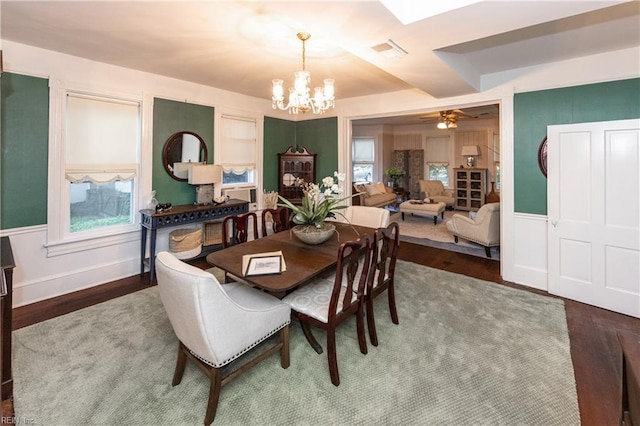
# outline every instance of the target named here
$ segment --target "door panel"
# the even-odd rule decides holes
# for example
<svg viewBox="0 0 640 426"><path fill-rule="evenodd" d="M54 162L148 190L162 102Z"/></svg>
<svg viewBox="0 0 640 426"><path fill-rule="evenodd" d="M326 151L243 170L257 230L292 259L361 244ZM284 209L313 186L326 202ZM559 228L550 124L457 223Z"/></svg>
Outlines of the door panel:
<svg viewBox="0 0 640 426"><path fill-rule="evenodd" d="M640 120L618 121L556 126L548 127L548 191L549 291L555 294L629 315L640 316Z"/></svg>

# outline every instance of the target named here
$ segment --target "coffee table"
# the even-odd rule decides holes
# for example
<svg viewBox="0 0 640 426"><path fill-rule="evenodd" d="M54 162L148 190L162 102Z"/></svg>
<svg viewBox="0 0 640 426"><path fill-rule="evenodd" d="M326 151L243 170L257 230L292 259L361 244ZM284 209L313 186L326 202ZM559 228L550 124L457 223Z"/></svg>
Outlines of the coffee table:
<svg viewBox="0 0 640 426"><path fill-rule="evenodd" d="M400 208L402 220L404 220L405 213L428 215L433 216L434 220L434 225L437 224L437 218L439 214L443 220L444 218L444 212L446 208L446 203L440 202L428 203L430 202L420 202L416 200L410 200L404 202L400 204Z"/></svg>

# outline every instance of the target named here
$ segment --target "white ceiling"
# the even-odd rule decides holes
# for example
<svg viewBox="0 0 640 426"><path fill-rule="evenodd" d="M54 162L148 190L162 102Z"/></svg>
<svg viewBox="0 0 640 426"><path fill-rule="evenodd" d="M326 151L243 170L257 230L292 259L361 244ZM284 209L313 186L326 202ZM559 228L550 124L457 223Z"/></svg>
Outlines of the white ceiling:
<svg viewBox="0 0 640 426"><path fill-rule="evenodd" d="M323 78L335 78L336 100L410 89L419 91L436 98L450 97L487 90L482 83L482 75L640 45L640 2L634 1L457 1L462 7L404 25L379 0L340 1L54 1L11 1L1 0L1 39L17 42L129 68L164 75L270 100L271 78L283 78L288 88L293 79L293 72L301 68L301 42L295 37L298 31L311 32L311 38L307 43L307 66L313 85L320 85ZM387 58L371 48L390 39L409 53L405 57ZM11 58L4 57L4 63L10 67Z"/></svg>

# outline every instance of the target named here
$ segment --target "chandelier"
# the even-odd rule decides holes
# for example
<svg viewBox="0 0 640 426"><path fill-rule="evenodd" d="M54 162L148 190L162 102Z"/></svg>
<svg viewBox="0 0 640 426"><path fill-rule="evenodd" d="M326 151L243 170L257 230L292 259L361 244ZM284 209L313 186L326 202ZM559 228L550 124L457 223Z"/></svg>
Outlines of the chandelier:
<svg viewBox="0 0 640 426"><path fill-rule="evenodd" d="M295 80L294 87L289 88L289 98L287 104L284 103L284 91L282 79L273 79L272 102L273 109L288 110L290 114L306 113L310 110L315 114L321 114L328 109L335 106L334 99L334 79L323 79L324 87L315 87L313 97L310 97L310 89L308 85L310 82L310 73L305 70L305 43L311 36L307 33L301 32L296 35L302 42L302 70L294 73Z"/></svg>

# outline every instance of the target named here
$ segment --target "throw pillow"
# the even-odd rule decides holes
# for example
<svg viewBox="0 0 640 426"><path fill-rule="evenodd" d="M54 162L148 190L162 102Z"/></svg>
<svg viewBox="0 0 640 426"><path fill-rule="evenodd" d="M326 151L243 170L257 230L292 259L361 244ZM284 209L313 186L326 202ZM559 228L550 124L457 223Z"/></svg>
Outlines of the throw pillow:
<svg viewBox="0 0 640 426"><path fill-rule="evenodd" d="M379 183L367 185L365 186L367 194L370 196L381 194L383 194L386 192L384 184L380 181Z"/></svg>
<svg viewBox="0 0 640 426"><path fill-rule="evenodd" d="M358 192L362 193L367 192L366 189L366 185L364 184L354 184L354 189L355 187L356 192Z"/></svg>

